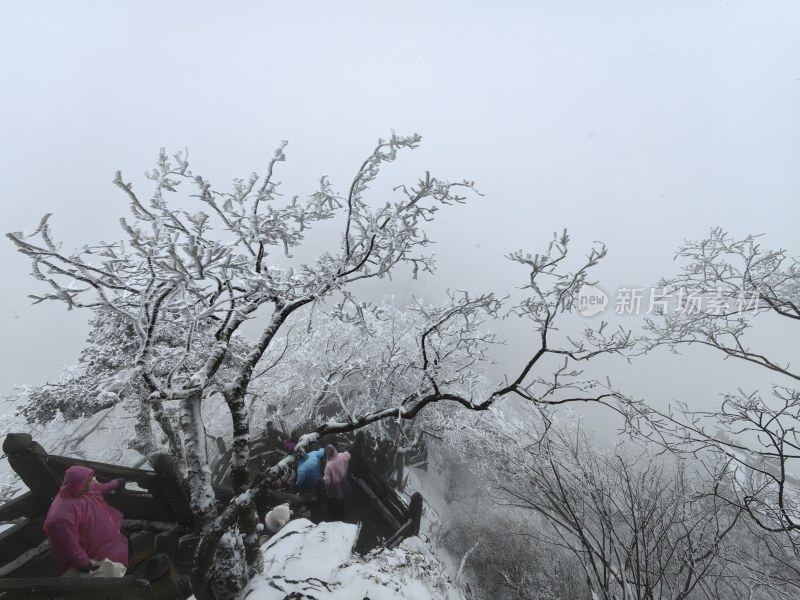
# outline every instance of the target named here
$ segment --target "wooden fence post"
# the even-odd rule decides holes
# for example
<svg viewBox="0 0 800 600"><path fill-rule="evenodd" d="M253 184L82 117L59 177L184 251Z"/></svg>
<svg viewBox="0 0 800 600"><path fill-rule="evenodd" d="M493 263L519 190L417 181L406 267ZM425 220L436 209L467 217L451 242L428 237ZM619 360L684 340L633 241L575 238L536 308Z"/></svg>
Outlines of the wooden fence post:
<svg viewBox="0 0 800 600"><path fill-rule="evenodd" d="M409 518L411 519L412 523L411 529L408 535L412 536L416 536L419 534L420 530L423 508L423 497L419 492L415 492L411 497L409 505Z"/></svg>
<svg viewBox="0 0 800 600"><path fill-rule="evenodd" d="M326 511L328 499L324 481L325 480L321 479L316 483L315 492L316 498L311 509L311 520L315 522L321 522Z"/></svg>
<svg viewBox="0 0 800 600"><path fill-rule="evenodd" d="M61 486L61 480L47 463L48 454L41 445L33 440L29 433L8 433L2 447L4 453L8 456L9 464L36 497L48 506L56 496Z"/></svg>

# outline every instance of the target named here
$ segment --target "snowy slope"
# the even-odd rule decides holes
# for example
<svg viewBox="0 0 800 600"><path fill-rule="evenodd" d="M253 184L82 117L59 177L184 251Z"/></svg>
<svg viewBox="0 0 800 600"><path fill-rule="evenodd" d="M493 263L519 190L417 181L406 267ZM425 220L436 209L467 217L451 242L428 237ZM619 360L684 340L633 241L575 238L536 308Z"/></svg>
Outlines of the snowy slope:
<svg viewBox="0 0 800 600"><path fill-rule="evenodd" d="M367 598L371 600L463 600L463 596L450 582L444 567L431 553L426 544L416 537L406 539L398 548L377 550L362 558L352 553L358 531L357 525L337 522L327 522L316 525L305 519L297 519L288 524L262 547L265 560L265 575L253 580L242 596L248 600L282 600L291 593L300 593L305 598L320 600L349 600Z"/></svg>

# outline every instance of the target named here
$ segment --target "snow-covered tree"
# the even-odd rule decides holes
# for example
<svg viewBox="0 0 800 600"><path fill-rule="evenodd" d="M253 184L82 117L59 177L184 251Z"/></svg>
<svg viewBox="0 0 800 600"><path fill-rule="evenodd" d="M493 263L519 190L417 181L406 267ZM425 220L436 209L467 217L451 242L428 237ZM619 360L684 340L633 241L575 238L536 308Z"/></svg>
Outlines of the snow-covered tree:
<svg viewBox="0 0 800 600"><path fill-rule="evenodd" d="M33 297L37 301L52 300L118 317L134 334L136 342L133 367L115 379L115 390L129 384L143 388L139 426L142 449L157 448L144 423L151 413L178 460L185 465L195 519L201 535L193 577L196 597L232 598L261 567L254 496L289 467L295 457L288 457L252 482L248 468L251 433L250 405L262 400L250 391L255 377L281 358L281 343L290 338L287 327L304 309L319 309L329 297L339 318L360 321L368 332L372 319L350 293L351 284L387 276L400 264L410 265L414 274L433 271L433 260L421 252L430 242L422 228L443 205L460 204L473 189L472 182L449 183L426 174L414 185L397 185L392 201L371 201L370 189L385 164L394 160L401 150L417 147L420 137L392 137L379 143L357 171L345 194L336 193L325 176L313 194L281 204L273 170L285 157L282 143L263 174L234 181L232 192L221 192L190 170L186 155L161 153L156 168L147 175L155 188L147 201L118 172L114 182L128 200L133 219L122 219L125 241L88 245L71 254L63 251L53 240L47 215L33 234L9 233L18 250L33 260L33 275L51 290ZM360 389L345 420L322 420L298 443L298 454L326 433L353 431L387 418L411 421L426 407L445 404L482 412L509 394L537 404L578 401L612 402L613 395L584 380L571 364L628 347L630 339L623 331L607 332L604 323L578 337L555 340L553 323L571 310L590 270L606 253L599 245L572 271L567 268L567 233L555 238L543 254L514 253L508 257L528 270L527 297L512 310L531 322L537 337L516 375L488 390L472 388L462 368L481 358L488 340L480 330L482 320L501 311L501 301L493 295L454 294L440 306L417 307L416 347L409 366L399 353L396 377L377 377L383 389ZM230 418L233 443L231 475L235 498L220 511L217 507L203 445L202 408L218 398L223 398ZM338 245L310 262L290 266L291 250L302 245L311 226L333 219L340 232ZM565 361L555 375L536 375L543 358L555 355ZM325 377L341 380L349 371L347 362L308 384L323 392ZM247 343L238 340L246 322L258 320L261 333ZM379 394L362 404L361 393ZM193 188L187 198L179 194L187 185ZM237 557L244 555L246 566L241 569Z"/></svg>
<svg viewBox="0 0 800 600"><path fill-rule="evenodd" d="M800 372L791 363L790 349L780 349L765 333L789 330L800 322L800 260L784 250L765 250L754 236L736 239L720 229L713 229L705 240L685 242L676 255L681 264L681 272L658 283L667 302L661 315L648 320L640 345L647 352L664 346L676 353L691 346L710 349L726 358L763 368L775 378L771 390L745 389L734 382L723 392L721 406L712 410L697 410L683 403L666 410L659 410L633 399L628 402L628 425L632 432L676 452L694 453L701 449L714 451L722 456L731 475L731 485L717 488L718 496L731 505L742 508L764 530L786 532L794 544L800 541L796 534L800 529L800 440L797 435L800 424Z"/></svg>
<svg viewBox="0 0 800 600"><path fill-rule="evenodd" d="M22 402L17 411L31 423L45 424L59 414L67 422L100 413L109 414L108 409L123 404L118 416L128 412L135 419L136 429L130 432L128 446L146 456L160 448L151 429L149 404L139 401L148 394L144 379L134 376L139 342L134 327L117 312L98 308L90 322L91 330L77 365L67 368L57 382L24 388L19 398ZM156 378L168 377L177 357L183 358L185 368L192 370L200 367L199 361L203 349L214 344L214 330L205 323L197 327L190 341L192 348L187 353L184 325L177 320L163 319L157 323L152 342L153 369ZM227 355L220 369L221 378L232 377L231 369L240 367L239 357L244 356L251 350L250 343L242 336L236 335L230 340L234 350ZM164 406L164 412L158 414L158 418L167 423L175 418L175 407ZM179 457L183 448L176 446Z"/></svg>
<svg viewBox="0 0 800 600"><path fill-rule="evenodd" d="M710 492L715 482L705 482L690 472L690 467L678 459L670 461L644 450L632 455L630 444L617 446L614 450L595 447L579 423L563 423L546 416L539 420L539 432L529 426L535 415L525 419L505 418L503 424L483 437L491 444L479 455L483 471L499 492L499 502L540 514L553 527L540 530L536 537L544 543L569 550L581 564L587 582L594 596L606 600L641 600L652 598L679 600L689 598L705 579L717 576L724 561L721 554L725 537L736 525L740 513L721 503Z"/></svg>
<svg viewBox="0 0 800 600"><path fill-rule="evenodd" d="M497 600L572 600L589 598L589 589L580 563L570 551L549 543L545 531L549 526L530 511L498 502L490 486L493 482L476 468L476 460L482 460L480 453L475 454L468 445L448 445L437 446L423 478L426 491L432 487L432 498L442 498L431 510L430 527L438 548L443 549L452 557L456 580L469 586L475 598L493 598Z"/></svg>
<svg viewBox="0 0 800 600"><path fill-rule="evenodd" d="M99 313L90 320L91 330L86 347L82 350L79 363L66 369L57 382L23 388L20 398L23 402L17 411L31 423L46 423L59 415L68 421L90 416L114 405L129 395L134 396L141 393L141 384L129 377L128 370L133 367L133 361L138 345L132 328L115 313Z"/></svg>
<svg viewBox="0 0 800 600"><path fill-rule="evenodd" d="M369 414L392 404L397 399L411 398L425 383L421 337L438 317L441 307L421 305L420 301L402 309L396 307L392 298L385 298L382 304L372 307L358 307L346 314L317 311L293 323L287 336L263 361L268 365L254 378L251 387L253 428L258 429L266 422L275 422L284 432L301 431L324 420L348 422L358 415ZM457 320L450 320L432 334L437 340L431 347L437 354L439 369L436 375L439 385L465 398L484 397L492 390L492 383L482 371L487 351L495 340L494 335L480 331L479 315L467 313ZM373 436L387 442L394 452L387 462L399 466L395 472L397 484L402 485L404 457L410 452L420 450L431 436L453 426L452 418L456 414L445 406L433 405L412 421L395 418L379 421L369 426ZM451 297L449 305L455 305L458 299Z"/></svg>

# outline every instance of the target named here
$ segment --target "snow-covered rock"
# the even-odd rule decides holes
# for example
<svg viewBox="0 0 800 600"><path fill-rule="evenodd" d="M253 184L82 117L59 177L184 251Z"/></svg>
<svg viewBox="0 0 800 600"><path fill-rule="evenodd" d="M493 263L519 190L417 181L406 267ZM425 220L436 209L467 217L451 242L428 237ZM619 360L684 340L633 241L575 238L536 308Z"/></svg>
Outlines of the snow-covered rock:
<svg viewBox="0 0 800 600"><path fill-rule="evenodd" d="M316 525L305 519L297 519L288 524L262 547L265 563L265 574L252 580L242 597L248 600L282 600L289 594L295 593L318 600L427 600L463 600L463 595L450 581L443 565L435 558L426 544L417 537L405 539L398 548L376 550L362 558L352 552L358 533L357 525L337 522L326 522Z"/></svg>

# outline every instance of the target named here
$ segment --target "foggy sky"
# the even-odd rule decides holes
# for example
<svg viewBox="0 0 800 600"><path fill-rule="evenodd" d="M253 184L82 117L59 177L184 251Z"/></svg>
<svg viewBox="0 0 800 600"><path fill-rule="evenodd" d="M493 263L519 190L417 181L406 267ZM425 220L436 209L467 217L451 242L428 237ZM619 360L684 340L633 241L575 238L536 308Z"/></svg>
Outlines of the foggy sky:
<svg viewBox="0 0 800 600"><path fill-rule="evenodd" d="M554 231L570 230L575 254L582 255L594 239L605 242L611 253L596 275L605 289L650 284L673 270L672 254L684 238L700 238L718 224L737 236L764 232L764 246L784 247L797 254L800 176L800 6L796 2L689 2L421 2L385 3L169 2L5 2L0 29L3 92L0 96L3 231L33 231L43 213L51 212L54 234L68 250L84 243L121 238L118 218L127 214L125 198L110 184L117 168L140 190L149 189L142 173L152 166L162 145L170 152L188 148L194 170L221 187L264 166L282 138L290 141L280 175L286 195L311 193L324 172L341 191L379 136L417 132L423 135L422 148L404 156L386 172L386 186L412 181L426 170L446 180L472 179L484 196L446 211L429 231L438 242L439 275L409 286L401 272L386 290L402 295L411 290L434 302L448 288L503 292L523 283L524 272L502 257L511 250L543 250ZM89 317L56 304L31 306L27 294L43 290L29 275L29 263L6 239L2 248L0 393L12 394L12 385L52 380L79 356ZM633 368L611 365L637 392L657 380L666 395L720 387L703 363L669 362L665 356ZM770 342L790 355L798 352L792 333L781 329ZM497 354L500 361L514 363L525 350L522 336ZM770 378L757 371L749 371L757 384Z"/></svg>

